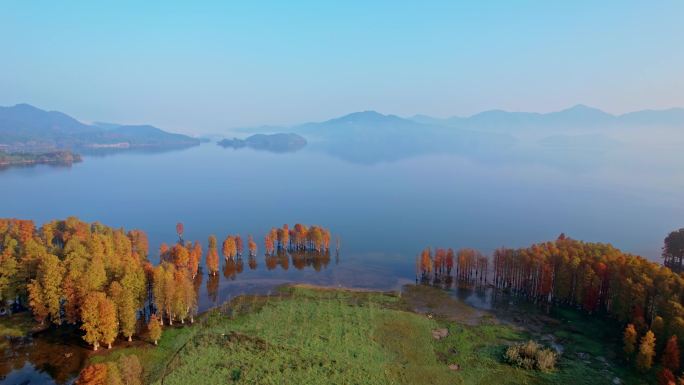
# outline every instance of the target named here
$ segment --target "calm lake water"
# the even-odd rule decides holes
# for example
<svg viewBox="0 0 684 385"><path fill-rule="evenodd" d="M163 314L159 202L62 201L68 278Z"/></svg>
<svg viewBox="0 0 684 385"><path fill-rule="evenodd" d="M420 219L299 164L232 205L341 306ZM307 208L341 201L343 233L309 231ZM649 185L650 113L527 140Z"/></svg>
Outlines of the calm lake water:
<svg viewBox="0 0 684 385"><path fill-rule="evenodd" d="M424 154L391 161L355 162L316 149L315 144L295 153L278 154L247 149L234 150L207 143L187 150L151 153L126 152L107 156L85 156L84 161L69 168L42 166L6 169L0 172L0 217L19 217L42 222L74 215L86 221L99 221L109 226L142 229L148 233L154 254L161 242L174 243L176 222L184 222L186 240L200 240L205 248L209 234L216 234L220 240L228 234L254 235L260 249L256 269L250 269L246 257L243 271L229 279L221 275L218 282L203 281L200 302L202 309L246 292L267 291L279 283L298 282L371 288L394 289L414 280L414 259L423 247L473 247L487 253L500 246L516 247L554 239L562 232L579 240L608 242L624 250L658 260L663 239L670 230L684 226L684 176L680 155L646 154L624 148L619 151L556 151L522 150L496 156L476 157L445 153ZM297 223L324 225L341 238L341 250L317 271L312 265L298 269L293 263L268 270L263 254L263 236L271 227ZM44 383L45 374L28 359L17 363L4 381ZM206 286L218 285L217 293L211 295Z"/></svg>

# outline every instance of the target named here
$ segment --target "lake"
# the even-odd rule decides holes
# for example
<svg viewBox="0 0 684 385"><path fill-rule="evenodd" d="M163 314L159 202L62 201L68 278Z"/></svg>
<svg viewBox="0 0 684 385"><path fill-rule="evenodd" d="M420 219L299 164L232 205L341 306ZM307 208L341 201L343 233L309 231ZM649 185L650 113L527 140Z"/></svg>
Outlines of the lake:
<svg viewBox="0 0 684 385"><path fill-rule="evenodd" d="M33 219L39 225L46 221L71 216L116 227L138 228L148 232L153 261L160 243L176 241L175 223L184 222L186 240L200 240L205 248L209 234L216 234L220 241L228 234L254 235L260 250L254 270L245 262L241 273L226 272L213 282L204 275L199 306L204 309L241 293L267 291L280 283L297 282L394 290L415 279L415 257L424 247L472 247L488 253L501 246L517 247L554 239L562 232L576 239L610 243L626 251L658 261L663 239L668 232L684 225L684 174L680 156L668 151L644 154L623 146L619 150L571 149L556 151L520 148L503 153L481 155L439 152L357 162L312 145L294 153L272 153L247 149L224 149L211 142L183 150L151 153L125 152L103 156L85 156L83 162L69 167L39 166L7 169L0 172L0 216ZM332 250L329 260L314 266L296 266L290 261L269 269L263 256L263 237L271 227L299 223L324 225L342 240L339 255ZM30 361L19 361L8 378L18 381L44 378L44 373Z"/></svg>
<svg viewBox="0 0 684 385"><path fill-rule="evenodd" d="M608 243L627 251L658 261L662 241L669 231L681 227L684 213L684 172L655 156L634 156L628 147L617 151L559 151L519 150L487 157L444 153L418 155L392 161L352 162L318 149L315 143L295 153L272 153L247 149L224 149L211 142L184 150L152 153L125 152L102 156L86 156L83 162L67 168L44 166L8 169L0 172L0 217L31 218L38 223L74 215L86 221L99 221L112 227L138 228L148 232L154 261L160 242L172 243L176 240L175 223L184 222L186 240L200 240L205 248L209 234L216 234L220 241L228 234L253 235L263 252L263 237L271 227L297 223L324 225L340 238L342 246L338 263L319 274L294 269L269 271L247 269L228 287L243 286L258 279L279 282L304 280L336 285L392 288L414 278L414 257L425 247L474 247L487 254L499 246L518 247L556 238L561 232L578 239ZM263 253L257 263L264 268Z"/></svg>
<svg viewBox="0 0 684 385"><path fill-rule="evenodd" d="M561 153L550 162L547 154L531 153L529 158L474 159L456 154L428 154L393 161L368 164L349 162L316 150L314 145L295 153L278 154L247 149L232 150L209 143L183 150L157 153L121 153L102 157L86 156L83 162L68 168L45 166L6 169L0 172L0 216L32 219L38 223L74 215L86 221L100 221L109 226L142 229L148 233L153 251L162 241L174 242L176 222L184 222L186 240L201 240L205 247L208 235L253 234L262 249L264 235L271 227L289 223L321 224L341 238L345 263L379 267L413 276L413 258L424 246L473 247L487 253L500 246L516 247L553 239L561 232L580 240L607 242L630 252L658 260L663 238L672 230L681 226L684 215L684 173L679 164L649 162L646 154L624 152L592 158L580 152L573 166L568 166Z"/></svg>

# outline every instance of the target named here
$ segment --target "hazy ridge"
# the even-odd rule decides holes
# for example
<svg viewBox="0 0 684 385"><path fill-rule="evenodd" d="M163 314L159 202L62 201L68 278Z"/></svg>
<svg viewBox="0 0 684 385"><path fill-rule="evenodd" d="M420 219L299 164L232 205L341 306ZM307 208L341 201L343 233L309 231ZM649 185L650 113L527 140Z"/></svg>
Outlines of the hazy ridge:
<svg viewBox="0 0 684 385"><path fill-rule="evenodd" d="M66 114L56 111L46 111L27 104L18 104L11 107L0 107L0 147L12 149L71 148L124 148L147 147L181 147L199 144L199 140L182 134L170 133L149 125L122 125L106 123L85 124Z"/></svg>

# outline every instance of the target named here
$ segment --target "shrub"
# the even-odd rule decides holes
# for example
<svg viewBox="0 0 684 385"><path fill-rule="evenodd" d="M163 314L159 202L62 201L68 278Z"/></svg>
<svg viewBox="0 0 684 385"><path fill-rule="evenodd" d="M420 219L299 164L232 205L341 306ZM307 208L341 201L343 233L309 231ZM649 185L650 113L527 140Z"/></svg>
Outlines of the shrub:
<svg viewBox="0 0 684 385"><path fill-rule="evenodd" d="M545 372L552 371L555 367L557 356L555 352L550 349L540 349L536 355L536 360L537 368L541 371Z"/></svg>
<svg viewBox="0 0 684 385"><path fill-rule="evenodd" d="M520 358L520 350L519 346L515 345L517 346L512 346L507 349L504 355L505 361L511 363L515 363L519 362Z"/></svg>
<svg viewBox="0 0 684 385"><path fill-rule="evenodd" d="M521 345L522 350L521 355L527 357L534 357L541 348L540 344L539 344L532 340L530 340Z"/></svg>
<svg viewBox="0 0 684 385"><path fill-rule="evenodd" d="M511 364L527 370L536 369L545 372L552 371L555 367L557 359L557 355L553 350L546 348L534 341L533 340L511 346L506 350L504 356L505 361Z"/></svg>

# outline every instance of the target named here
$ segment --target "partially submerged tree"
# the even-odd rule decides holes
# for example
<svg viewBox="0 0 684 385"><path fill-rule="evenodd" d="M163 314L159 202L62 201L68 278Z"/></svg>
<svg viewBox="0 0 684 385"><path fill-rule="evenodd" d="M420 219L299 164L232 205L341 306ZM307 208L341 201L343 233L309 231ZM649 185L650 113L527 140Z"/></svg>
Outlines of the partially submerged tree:
<svg viewBox="0 0 684 385"><path fill-rule="evenodd" d="M201 245L196 240L193 245L192 250L190 254L189 269L192 279L196 277L199 267L200 262L202 257L202 250Z"/></svg>
<svg viewBox="0 0 684 385"><path fill-rule="evenodd" d="M216 275L219 270L219 259L217 247L217 241L215 236L211 235L208 240L209 246L206 258L206 264L209 271L210 275Z"/></svg>
<svg viewBox="0 0 684 385"><path fill-rule="evenodd" d="M226 260L234 258L237 254L236 238L232 235L228 235L224 240L222 244L222 252Z"/></svg>
<svg viewBox="0 0 684 385"><path fill-rule="evenodd" d="M235 238L235 243L236 255L239 257L241 257L243 253L244 247L242 238L240 235L236 235Z"/></svg>
<svg viewBox="0 0 684 385"><path fill-rule="evenodd" d="M257 245L256 243L251 235L249 235L248 238L248 244L249 256L252 257L256 256L257 250Z"/></svg>
<svg viewBox="0 0 684 385"><path fill-rule="evenodd" d="M176 225L176 231L179 238L179 243L183 243L183 240L184 226L182 222L178 222Z"/></svg>

